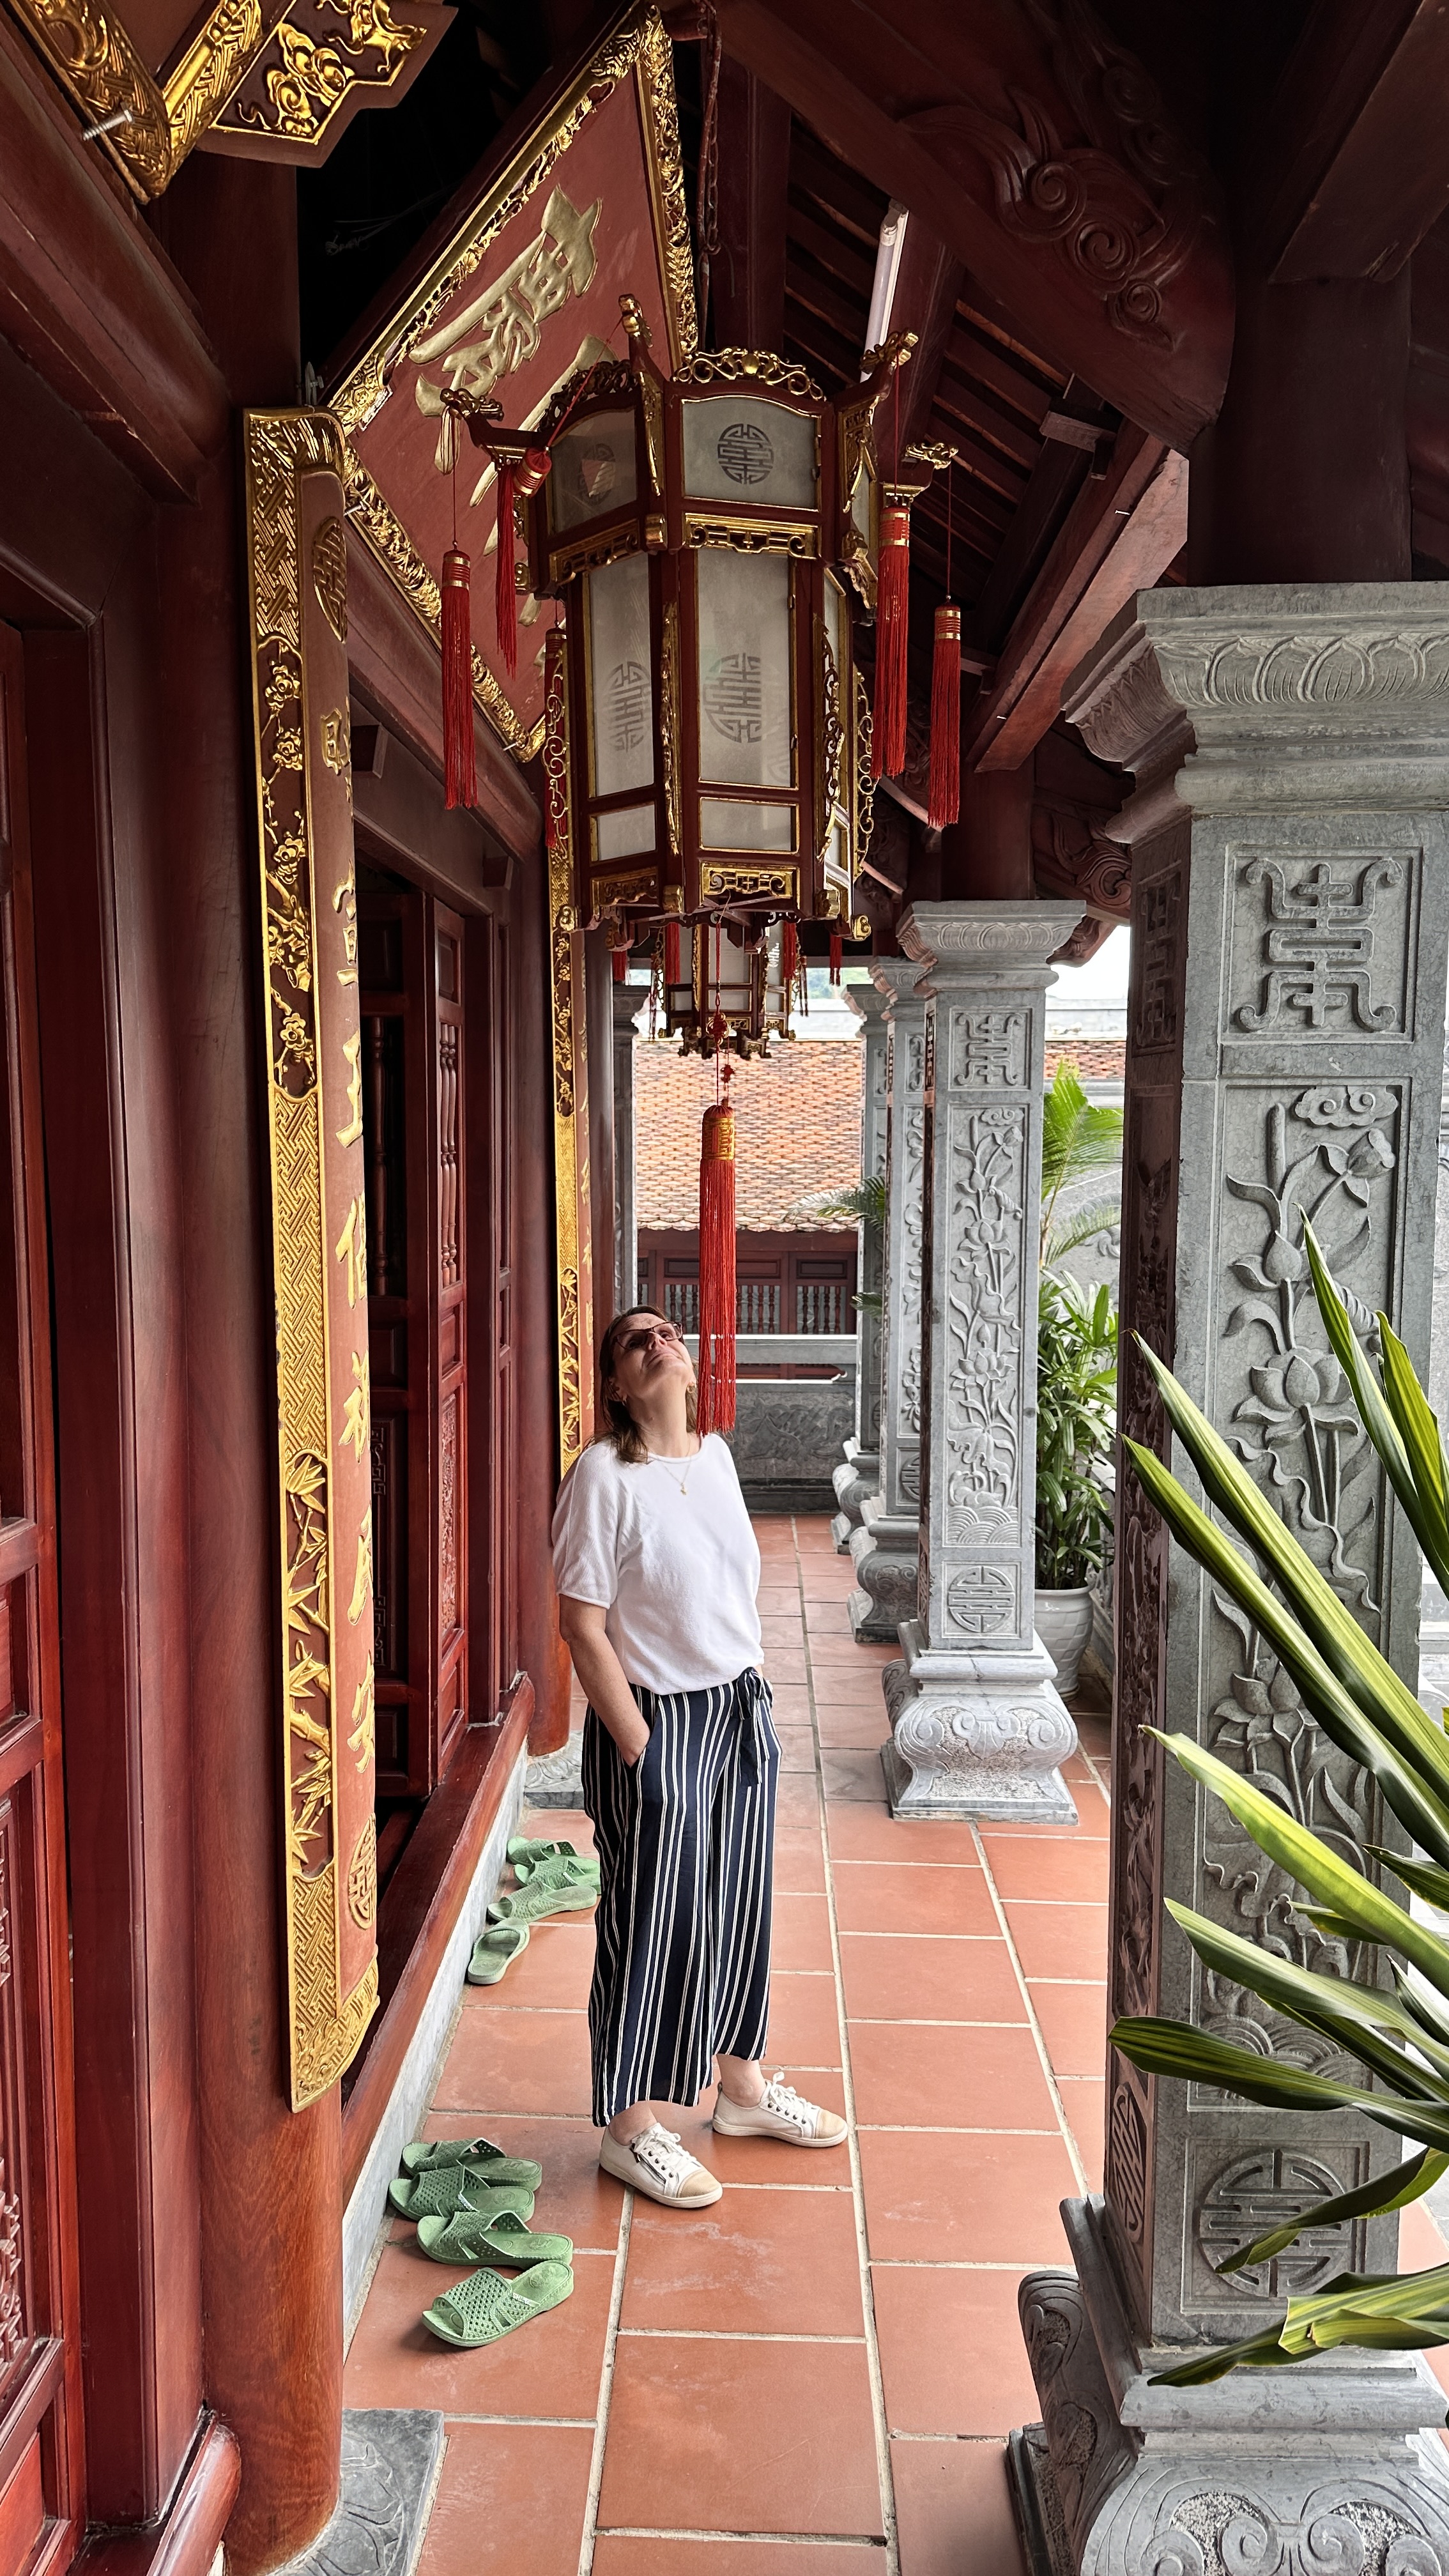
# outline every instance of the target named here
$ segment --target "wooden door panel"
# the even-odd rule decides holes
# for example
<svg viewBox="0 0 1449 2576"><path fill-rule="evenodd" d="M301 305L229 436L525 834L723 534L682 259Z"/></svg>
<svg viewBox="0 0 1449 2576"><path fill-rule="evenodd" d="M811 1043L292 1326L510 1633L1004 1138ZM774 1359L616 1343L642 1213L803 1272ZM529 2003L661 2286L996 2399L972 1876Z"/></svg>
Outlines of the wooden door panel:
<svg viewBox="0 0 1449 2576"><path fill-rule="evenodd" d="M437 1675L434 1760L438 1779L443 1775L467 1715L468 1666L467 1541L468 1406L467 1402L466 1141L464 1118L464 922L458 914L430 898L433 1186L435 1203L433 1272L436 1433L436 1561L435 1624Z"/></svg>
<svg viewBox="0 0 1449 2576"><path fill-rule="evenodd" d="M0 2576L61 2568L73 2554L84 2524L75 2186L49 1323L31 889L25 813L22 672L19 638L0 627L0 1209L0 1685Z"/></svg>

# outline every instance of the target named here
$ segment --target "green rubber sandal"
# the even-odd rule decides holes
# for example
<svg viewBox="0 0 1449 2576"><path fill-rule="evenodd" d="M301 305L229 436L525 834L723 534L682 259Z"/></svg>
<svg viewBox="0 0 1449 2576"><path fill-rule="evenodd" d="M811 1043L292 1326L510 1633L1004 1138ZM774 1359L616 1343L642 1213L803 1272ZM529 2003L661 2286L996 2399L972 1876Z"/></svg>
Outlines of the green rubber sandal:
<svg viewBox="0 0 1449 2576"><path fill-rule="evenodd" d="M599 1880L576 1861L545 1863L529 1882L514 1893L495 1899L488 1909L489 1921L497 1923L531 1923L563 1910L592 1910L599 1897Z"/></svg>
<svg viewBox="0 0 1449 2576"><path fill-rule="evenodd" d="M434 2261L475 2265L490 2257L511 2265L524 2266L542 2262L571 2263L573 2241L564 2235L532 2231L516 2214L506 2210L491 2218L461 2209L451 2218L423 2217L417 2231L419 2245Z"/></svg>
<svg viewBox="0 0 1449 2576"><path fill-rule="evenodd" d="M573 2293L573 2273L564 2263L538 2262L511 2283L493 2270L479 2269L424 2311L423 2322L438 2338L456 2347L475 2348L496 2342L529 2320L559 2305Z"/></svg>
<svg viewBox="0 0 1449 2576"><path fill-rule="evenodd" d="M481 2172L459 2166L396 2180L389 2187L389 2199L396 2213L416 2221L428 2215L449 2218L460 2211L491 2217L506 2208L525 2219L532 2214L534 2195L532 2188L522 2183L489 2184Z"/></svg>
<svg viewBox="0 0 1449 2576"><path fill-rule="evenodd" d="M518 2183L535 2192L542 2182L542 2166L532 2159L512 2157L481 2135L471 2139L414 2142L403 2149L401 2160L407 2173L415 2174L458 2166L473 2168L476 2178L488 2183Z"/></svg>
<svg viewBox="0 0 1449 2576"><path fill-rule="evenodd" d="M590 1855L580 1854L572 1843L566 1840L545 1841L519 1836L511 1839L506 1848L507 1859L521 1875L529 1874L537 1864L552 1859L575 1859L584 1861L586 1865L597 1868L597 1861Z"/></svg>
<svg viewBox="0 0 1449 2576"><path fill-rule="evenodd" d="M587 1873L597 1882L600 1875L600 1864L593 1855L579 1853L568 1843L537 1846L509 1856L519 1885L539 1882L556 1883L565 1871Z"/></svg>
<svg viewBox="0 0 1449 2576"><path fill-rule="evenodd" d="M527 1945L530 1937L529 1925L506 1924L490 1927L475 1943L465 1975L468 1983L477 1986L492 1986L499 1982L515 1959Z"/></svg>

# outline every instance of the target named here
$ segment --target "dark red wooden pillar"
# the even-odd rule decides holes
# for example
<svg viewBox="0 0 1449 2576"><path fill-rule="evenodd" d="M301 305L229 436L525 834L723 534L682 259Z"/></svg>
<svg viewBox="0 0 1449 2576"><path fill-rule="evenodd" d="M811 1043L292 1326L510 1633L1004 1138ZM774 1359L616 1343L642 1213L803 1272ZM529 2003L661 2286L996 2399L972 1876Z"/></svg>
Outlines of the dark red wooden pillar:
<svg viewBox="0 0 1449 2576"><path fill-rule="evenodd" d="M161 728L169 759L157 819L170 891L171 978L157 1004L174 1014L183 1210L188 1402L202 2294L206 2397L239 2437L243 2485L225 2537L230 2576L255 2576L304 2548L329 2519L339 2488L342 2353L338 2091L295 2115L283 2090L284 2049L274 1522L275 1408L268 1367L274 1315L264 1266L270 1231L260 1079L256 862L243 652L246 587L236 466L222 458L193 509L164 514L158 556ZM201 158L186 171L201 205L177 199L167 241L198 297L239 402L295 400L295 258L287 221L293 173Z"/></svg>
<svg viewBox="0 0 1449 2576"><path fill-rule="evenodd" d="M1031 858L1032 759L1015 771L969 771L963 774L960 820L941 835L940 899L944 901L1012 901L1031 898L1034 892Z"/></svg>
<svg viewBox="0 0 1449 2576"><path fill-rule="evenodd" d="M1249 274L1239 278L1235 341L1227 392L1219 421L1198 439L1192 458L1187 573L1192 584L1409 580L1411 576L1410 503L1405 421L1410 339L1409 270L1390 281L1329 280L1274 287Z"/></svg>

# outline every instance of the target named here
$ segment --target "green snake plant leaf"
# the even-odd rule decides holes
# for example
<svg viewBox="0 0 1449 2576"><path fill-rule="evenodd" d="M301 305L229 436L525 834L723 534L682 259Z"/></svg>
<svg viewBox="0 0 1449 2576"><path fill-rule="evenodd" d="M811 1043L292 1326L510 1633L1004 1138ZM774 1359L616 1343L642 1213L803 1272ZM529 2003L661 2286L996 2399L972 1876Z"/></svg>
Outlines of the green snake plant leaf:
<svg viewBox="0 0 1449 2576"><path fill-rule="evenodd" d="M1216 2267L1220 2279L1268 2261L1291 2245L1302 2231L1368 2216L1390 2214L1414 2203L1449 2170L1449 2153L1424 2150L1367 2184L1324 2201L1254 2241Z"/></svg>
<svg viewBox="0 0 1449 2576"><path fill-rule="evenodd" d="M1383 1362L1382 1388L1357 1335L1346 1303L1331 1276L1310 1222L1304 1220L1304 1237L1316 1299L1333 1352L1347 1376L1361 1420L1380 1457L1439 1583L1449 1582L1449 1508L1442 1443L1438 1426L1402 1345L1383 1315L1378 1320Z"/></svg>
<svg viewBox="0 0 1449 2576"><path fill-rule="evenodd" d="M1124 1444L1148 1493L1184 1545L1243 1606L1291 1674L1311 1710L1337 1745L1374 1776L1391 1808L1418 1844L1449 1866L1449 1780L1439 1795L1437 1766L1433 1783L1426 1783L1414 1766L1418 1748L1391 1743L1347 1690L1303 1630L1213 1522L1185 1492L1154 1453L1127 1439ZM1440 1738L1443 1750L1449 1753L1449 1739Z"/></svg>
<svg viewBox="0 0 1449 2576"><path fill-rule="evenodd" d="M1206 1492L1271 1569L1296 1616L1287 1623L1292 1631L1301 1626L1344 1690L1407 1760L1421 1768L1439 1798L1449 1800L1449 1736L1430 1717L1371 1641L1185 1390L1139 1339L1139 1344L1170 1420L1197 1468ZM1162 1491L1168 1491L1193 1510L1180 1486L1154 1454L1133 1445L1132 1454L1160 1509L1172 1518ZM1202 1555L1197 1540L1180 1533L1194 1555ZM1434 1842L1428 1844L1442 1861L1449 1858Z"/></svg>
<svg viewBox="0 0 1449 2576"><path fill-rule="evenodd" d="M1216 1793L1257 1845L1310 1893L1355 1927L1358 1938L1386 1945L1408 1958L1437 1990L1449 1997L1449 1945L1378 1889L1309 1829L1304 1827L1238 1773L1184 1734L1162 1738L1188 1774Z"/></svg>
<svg viewBox="0 0 1449 2576"><path fill-rule="evenodd" d="M1303 2025L1333 2040L1401 2092L1438 2101L1449 2109L1449 2051L1427 2034L1395 1995L1300 1967L1170 1899L1166 1905L1204 1963ZM1395 2033L1421 2052L1429 2071L1405 2058L1388 2034Z"/></svg>
<svg viewBox="0 0 1449 2576"><path fill-rule="evenodd" d="M1432 1865L1412 1860L1380 1846L1370 1845L1368 1849L1372 1857L1379 1859L1412 1889L1440 1911L1449 1912L1449 1871Z"/></svg>

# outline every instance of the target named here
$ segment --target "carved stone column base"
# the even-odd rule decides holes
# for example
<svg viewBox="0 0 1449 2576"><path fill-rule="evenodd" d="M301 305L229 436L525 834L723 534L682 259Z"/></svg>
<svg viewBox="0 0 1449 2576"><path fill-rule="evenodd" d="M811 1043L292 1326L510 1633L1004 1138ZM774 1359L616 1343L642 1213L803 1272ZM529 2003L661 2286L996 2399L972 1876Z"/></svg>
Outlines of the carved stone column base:
<svg viewBox="0 0 1449 2576"><path fill-rule="evenodd" d="M879 1452L866 1452L854 1437L845 1440L843 1461L833 1470L832 1482L839 1509L832 1522L832 1533L838 1553L849 1553L852 1531L860 1525L863 1503L879 1491L880 1461Z"/></svg>
<svg viewBox="0 0 1449 2576"><path fill-rule="evenodd" d="M881 1749L893 1815L977 1816L1075 1826L1076 1808L1058 1766L1077 1749L1076 1727L1052 1680L1054 1665L1037 1639L1031 1651L995 1655L930 1648L920 1621L907 1618L898 1629L906 1660L883 1667L882 1684L893 1727L892 1741Z"/></svg>
<svg viewBox="0 0 1449 2576"><path fill-rule="evenodd" d="M853 1634L858 1641L895 1642L901 1622L916 1611L919 1557L919 1524L917 1519L887 1514L878 1494L863 1499L860 1527L851 1532L848 1543L856 1574L856 1587L847 1601Z"/></svg>
<svg viewBox="0 0 1449 2576"><path fill-rule="evenodd" d="M1140 2350L1130 2330L1109 2206L1096 2196L1061 2205L1077 2270L1030 2273L1021 2284L1018 2304L1044 2421L1010 2437L1010 2474L1031 2576L1302 2576L1449 2576L1449 2458L1423 2428L1443 2422L1445 2398L1418 2355L1348 2353L1280 2370L1244 2370L1190 2391L1152 2386L1153 2376L1182 2357L1181 2347Z"/></svg>

